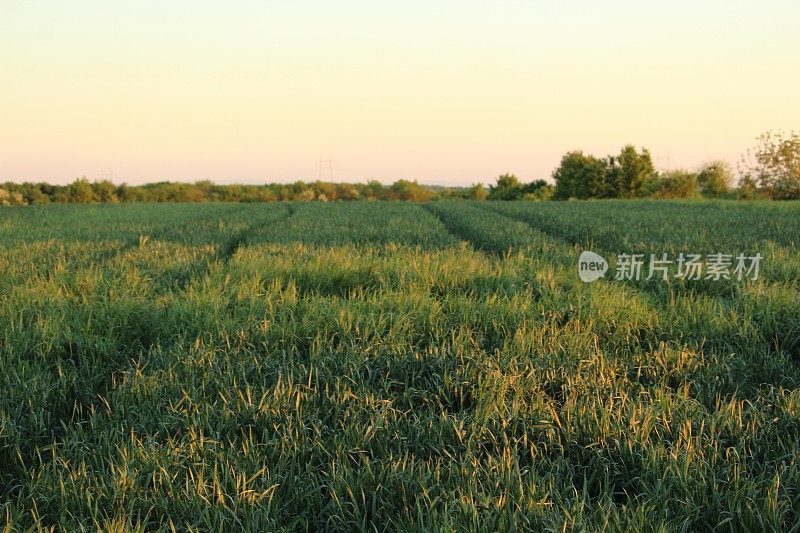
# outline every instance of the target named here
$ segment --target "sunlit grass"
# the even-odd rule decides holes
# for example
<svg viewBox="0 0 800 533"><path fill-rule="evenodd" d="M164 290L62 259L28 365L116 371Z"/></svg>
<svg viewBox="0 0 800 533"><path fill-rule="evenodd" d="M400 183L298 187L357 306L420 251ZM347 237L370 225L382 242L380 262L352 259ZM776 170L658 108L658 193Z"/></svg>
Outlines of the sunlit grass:
<svg viewBox="0 0 800 533"><path fill-rule="evenodd" d="M602 281L587 286L576 278L576 261L587 235L574 230L578 218L597 215L596 204L573 203L486 205L465 202L427 204L308 204L176 206L148 206L135 212L111 205L82 219L76 210L36 208L45 222L37 229L25 210L0 211L5 246L0 255L0 518L12 528L139 530L167 529L500 530L791 530L800 521L800 473L796 457L800 444L800 325L796 244L762 220L770 214L749 206L732 215L743 234L724 233L717 242L764 250L766 278L720 290ZM625 240L666 246L703 245L711 239L693 228L654 240L652 224L666 223L650 213L642 225L626 229ZM715 204L669 204L671 208L704 218ZM616 251L610 228L598 227L599 251ZM106 216L118 221L119 232L98 226ZM632 201L629 208L639 214L653 208ZM729 208L716 212L723 233ZM776 217L800 214L789 204Z"/></svg>

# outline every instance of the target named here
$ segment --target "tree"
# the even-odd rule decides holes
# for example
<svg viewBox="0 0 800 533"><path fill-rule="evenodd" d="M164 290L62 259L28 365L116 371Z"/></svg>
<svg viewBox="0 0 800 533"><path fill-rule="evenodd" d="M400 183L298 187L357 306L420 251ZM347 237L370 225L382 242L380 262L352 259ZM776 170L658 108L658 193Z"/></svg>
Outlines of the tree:
<svg viewBox="0 0 800 533"><path fill-rule="evenodd" d="M344 200L356 200L360 198L360 194L357 188L353 185L344 183L336 184L336 195L337 199Z"/></svg>
<svg viewBox="0 0 800 533"><path fill-rule="evenodd" d="M369 180L366 184L362 186L363 195L368 199L382 199L384 191L384 187L379 181L375 180Z"/></svg>
<svg viewBox="0 0 800 533"><path fill-rule="evenodd" d="M758 143L756 147L748 151L742 162L743 170L742 174L755 176L762 188L771 198L781 200L800 199L800 134L792 132L787 135L782 132L774 132L768 131L757 138Z"/></svg>
<svg viewBox="0 0 800 533"><path fill-rule="evenodd" d="M559 166L553 174L556 185L553 198L560 199L576 198L580 199L595 198L602 196L604 192L608 169L606 162L593 156L584 154L580 151L572 151L563 156Z"/></svg>
<svg viewBox="0 0 800 533"><path fill-rule="evenodd" d="M617 157L611 157L607 159L608 172L606 176L605 196L611 198L634 198L644 196L646 181L656 173L649 151L643 148L639 154L633 145L625 145Z"/></svg>
<svg viewBox="0 0 800 533"><path fill-rule="evenodd" d="M742 200L751 200L755 199L758 192L758 183L751 175L747 174L740 180L738 192L738 198Z"/></svg>
<svg viewBox="0 0 800 533"><path fill-rule="evenodd" d="M311 201L316 198L316 194L312 188L302 180L298 180L290 185L291 191L291 199L297 201Z"/></svg>
<svg viewBox="0 0 800 533"><path fill-rule="evenodd" d="M91 185L84 177L78 179L69 186L69 201L79 203L93 203L99 201Z"/></svg>
<svg viewBox="0 0 800 533"><path fill-rule="evenodd" d="M390 187L388 193L388 199L395 200L422 202L430 200L433 195L431 191L421 186L416 181L402 180L402 179L393 183Z"/></svg>
<svg viewBox="0 0 800 533"><path fill-rule="evenodd" d="M547 200L551 199L554 193L554 187L546 181L542 179L538 179L525 185L523 188L523 198L527 200Z"/></svg>
<svg viewBox="0 0 800 533"><path fill-rule="evenodd" d="M273 191L269 188L265 187L258 187L254 194L253 199L254 202L273 202L277 200L277 198Z"/></svg>
<svg viewBox="0 0 800 533"><path fill-rule="evenodd" d="M42 204L50 202L50 198L42 189L42 184L27 183L22 185L22 189L21 193L23 196L26 204Z"/></svg>
<svg viewBox="0 0 800 533"><path fill-rule="evenodd" d="M698 184L704 195L715 197L720 196L729 192L733 179L733 171L731 166L726 161L718 160L704 164L701 168L697 176Z"/></svg>
<svg viewBox="0 0 800 533"><path fill-rule="evenodd" d="M663 184L663 177L656 173L645 180L642 186L642 197L652 197L656 198L660 196L660 192Z"/></svg>
<svg viewBox="0 0 800 533"><path fill-rule="evenodd" d="M116 187L110 180L103 180L101 181L95 181L92 185L92 189L99 202L108 203L116 203L119 201L116 195Z"/></svg>
<svg viewBox="0 0 800 533"><path fill-rule="evenodd" d="M476 183L466 190L465 198L470 199L479 200L483 200L487 199L489 193L488 192L482 183Z"/></svg>
<svg viewBox="0 0 800 533"><path fill-rule="evenodd" d="M507 173L498 177L495 185L491 186L487 198L489 200L515 200L521 198L523 192L523 188L522 184L514 174Z"/></svg>
<svg viewBox="0 0 800 533"><path fill-rule="evenodd" d="M660 198L668 199L681 198L691 198L697 196L698 186L698 178L697 174L683 170L672 170L664 174L660 179L660 185L654 196Z"/></svg>
<svg viewBox="0 0 800 533"><path fill-rule="evenodd" d="M116 192L117 197L123 202L131 202L144 201L145 197L144 190L140 187L127 185L126 183L123 183L117 187Z"/></svg>
<svg viewBox="0 0 800 533"><path fill-rule="evenodd" d="M290 188L286 185L272 184L273 190L279 201L287 201L292 199L292 193Z"/></svg>

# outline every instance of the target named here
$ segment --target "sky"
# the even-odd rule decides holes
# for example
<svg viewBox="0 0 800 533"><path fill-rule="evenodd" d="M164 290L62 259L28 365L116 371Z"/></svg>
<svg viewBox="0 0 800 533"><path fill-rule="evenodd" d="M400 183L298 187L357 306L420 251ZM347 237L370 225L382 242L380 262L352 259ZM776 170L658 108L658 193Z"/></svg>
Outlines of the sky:
<svg viewBox="0 0 800 533"><path fill-rule="evenodd" d="M500 173L513 172L524 181L549 177L566 151L578 149L601 156L619 151L625 143L648 148L659 168L691 168L713 158L735 163L764 130L800 130L800 3L796 0L701 0L665 2L406 0L402 2L285 0L139 0L131 3L102 0L0 0L0 181L46 181L65 184L79 176L133 184L163 180L253 183L321 179L345 181L416 179L421 183L452 185L492 182Z"/></svg>

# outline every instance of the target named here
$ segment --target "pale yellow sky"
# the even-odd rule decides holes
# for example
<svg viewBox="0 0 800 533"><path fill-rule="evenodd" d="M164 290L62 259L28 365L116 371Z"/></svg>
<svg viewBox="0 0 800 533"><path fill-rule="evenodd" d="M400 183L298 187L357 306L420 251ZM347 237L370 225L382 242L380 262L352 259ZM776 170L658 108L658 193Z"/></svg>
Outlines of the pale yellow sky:
<svg viewBox="0 0 800 533"><path fill-rule="evenodd" d="M564 152L575 148L605 156L629 142L650 148L660 166L693 166L711 157L735 161L761 131L800 129L800 3L793 1L679 2L652 8L639 2L535 2L410 1L390 7L373 2L153 1L132 2L0 1L0 180L68 182L80 175L138 183L165 179L258 182L317 178L319 157L334 157L334 180L417 178L424 183L470 184L510 170L525 180L548 177Z"/></svg>

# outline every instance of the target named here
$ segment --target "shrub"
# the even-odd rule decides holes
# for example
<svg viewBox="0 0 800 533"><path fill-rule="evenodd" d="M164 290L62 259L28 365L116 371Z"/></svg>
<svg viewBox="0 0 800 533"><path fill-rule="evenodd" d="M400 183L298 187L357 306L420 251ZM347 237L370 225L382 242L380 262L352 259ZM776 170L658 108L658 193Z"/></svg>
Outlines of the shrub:
<svg viewBox="0 0 800 533"><path fill-rule="evenodd" d="M730 165L726 161L718 160L704 164L701 168L697 175L697 179L700 189L704 195L715 197L723 195L729 192L733 179L733 171Z"/></svg>
<svg viewBox="0 0 800 533"><path fill-rule="evenodd" d="M528 200L547 200L551 199L554 193L554 187L545 180L539 179L525 185L523 189L523 199Z"/></svg>
<svg viewBox="0 0 800 533"><path fill-rule="evenodd" d="M23 197L19 192L5 190L7 189L0 188L0 206L25 205L25 201Z"/></svg>
<svg viewBox="0 0 800 533"><path fill-rule="evenodd" d="M489 194L485 187L484 187L482 183L476 183L466 190L465 199L483 200L487 199Z"/></svg>
<svg viewBox="0 0 800 533"><path fill-rule="evenodd" d="M683 170L674 170L665 173L660 179L660 185L654 196L658 198L670 199L677 198L691 198L697 196L698 186L698 178L697 174Z"/></svg>
<svg viewBox="0 0 800 533"><path fill-rule="evenodd" d="M738 190L738 198L744 200L751 200L755 199L758 193L758 185L756 180L752 176L748 174L743 177L740 182Z"/></svg>

